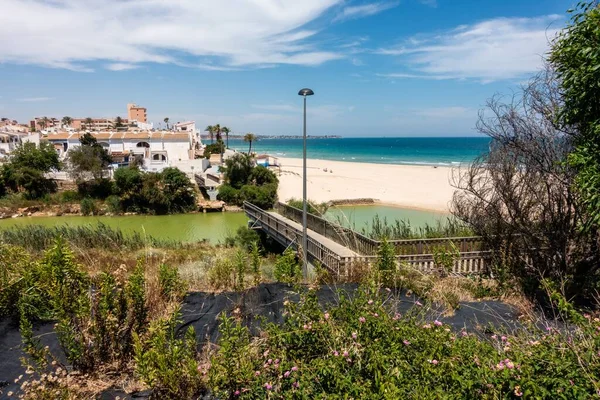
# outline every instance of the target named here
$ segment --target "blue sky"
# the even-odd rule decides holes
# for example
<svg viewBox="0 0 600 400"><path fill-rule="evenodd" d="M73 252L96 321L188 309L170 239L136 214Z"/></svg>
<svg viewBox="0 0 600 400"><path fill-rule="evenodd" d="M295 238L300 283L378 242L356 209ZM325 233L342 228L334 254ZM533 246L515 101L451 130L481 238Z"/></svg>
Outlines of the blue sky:
<svg viewBox="0 0 600 400"><path fill-rule="evenodd" d="M301 99L296 92L306 86L316 91L309 101L309 133L351 136L474 136L477 112L494 93L511 94L539 68L550 38L568 22L566 11L575 1L557 0L395 0L389 1L313 0L0 0L0 115L25 122L36 116L83 117L126 116L126 104L131 101L148 108L149 119L156 123L168 116L171 121L196 120L200 126L218 123L229 126L236 133L301 135Z"/></svg>

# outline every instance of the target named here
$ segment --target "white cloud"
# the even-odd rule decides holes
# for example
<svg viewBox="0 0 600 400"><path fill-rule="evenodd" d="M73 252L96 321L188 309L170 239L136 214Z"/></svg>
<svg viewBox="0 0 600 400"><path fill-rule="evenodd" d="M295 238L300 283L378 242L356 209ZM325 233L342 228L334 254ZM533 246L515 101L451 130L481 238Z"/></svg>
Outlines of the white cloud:
<svg viewBox="0 0 600 400"><path fill-rule="evenodd" d="M138 63L172 63L209 70L281 64L315 65L343 57L342 53L320 49L312 40L319 31L303 29L343 0L235 0L223 1L189 0L167 1L157 0L3 0L0 21L0 62L31 64L82 71L92 71L90 63L100 61L113 70L130 69Z"/></svg>
<svg viewBox="0 0 600 400"><path fill-rule="evenodd" d="M22 98L16 100L19 102L42 102L49 101L53 99L52 97L31 97L27 98Z"/></svg>
<svg viewBox="0 0 600 400"><path fill-rule="evenodd" d="M354 6L344 7L334 20L335 21L345 20L358 18L370 16L374 15L394 7L398 6L399 2L380 2L376 3L371 3L360 5Z"/></svg>
<svg viewBox="0 0 600 400"><path fill-rule="evenodd" d="M549 41L553 38L561 24L559 16L551 15L535 18L498 18L485 21L472 25L462 25L451 31L435 35L422 35L408 40L400 46L377 50L378 54L388 55L398 57L400 61L409 66L407 70L383 75L393 78L467 79L475 79L487 82L498 80L522 78L538 70L542 64L542 58L548 51Z"/></svg>
<svg viewBox="0 0 600 400"><path fill-rule="evenodd" d="M139 65L132 64L126 63L113 63L106 66L106 69L113 71L123 71L135 69L139 68Z"/></svg>
<svg viewBox="0 0 600 400"><path fill-rule="evenodd" d="M420 0L421 3L430 7L435 8L438 6L437 1L438 0Z"/></svg>

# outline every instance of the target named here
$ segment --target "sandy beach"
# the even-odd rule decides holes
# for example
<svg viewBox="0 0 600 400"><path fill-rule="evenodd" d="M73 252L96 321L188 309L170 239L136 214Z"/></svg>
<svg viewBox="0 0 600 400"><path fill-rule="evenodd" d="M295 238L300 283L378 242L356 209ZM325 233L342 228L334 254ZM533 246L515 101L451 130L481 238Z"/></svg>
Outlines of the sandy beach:
<svg viewBox="0 0 600 400"><path fill-rule="evenodd" d="M322 202L334 200L348 200L366 198L373 198L384 204L417 209L440 211L447 211L455 189L451 185L453 168L447 167L417 166L359 163L309 159L307 163L308 182L307 186L308 198L313 201ZM291 198L302 198L302 159L290 158L279 158L282 171L278 193L280 201L285 201Z"/></svg>

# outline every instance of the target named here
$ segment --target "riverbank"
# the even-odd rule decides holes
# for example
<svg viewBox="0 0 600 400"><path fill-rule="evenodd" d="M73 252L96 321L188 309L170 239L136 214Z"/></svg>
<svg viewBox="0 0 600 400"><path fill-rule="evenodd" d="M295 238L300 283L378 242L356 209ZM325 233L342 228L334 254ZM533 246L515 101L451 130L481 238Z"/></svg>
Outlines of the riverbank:
<svg viewBox="0 0 600 400"><path fill-rule="evenodd" d="M412 209L447 212L455 190L451 183L454 169L450 167L416 166L363 163L309 159L307 162L308 198L313 201L322 202L367 199L375 199L380 204ZM302 198L302 158L280 158L281 171L278 195L280 201L284 202L292 198Z"/></svg>

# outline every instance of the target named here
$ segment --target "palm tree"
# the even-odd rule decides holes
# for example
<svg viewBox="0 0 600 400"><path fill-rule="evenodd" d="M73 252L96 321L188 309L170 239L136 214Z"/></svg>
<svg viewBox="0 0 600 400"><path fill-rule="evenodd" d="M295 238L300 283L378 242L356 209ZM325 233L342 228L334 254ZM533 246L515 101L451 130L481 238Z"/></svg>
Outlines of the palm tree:
<svg viewBox="0 0 600 400"><path fill-rule="evenodd" d="M248 154L251 154L252 147L252 143L258 141L258 140L257 136L251 133L247 133L244 137L244 142L249 142L249 149Z"/></svg>
<svg viewBox="0 0 600 400"><path fill-rule="evenodd" d="M118 115L115 119L115 128L118 128L123 126L123 121L121 117L119 116Z"/></svg>
<svg viewBox="0 0 600 400"><path fill-rule="evenodd" d="M63 117L61 121L63 126L65 126L70 127L73 121L74 120L70 117L66 116L64 117Z"/></svg>
<svg viewBox="0 0 600 400"><path fill-rule="evenodd" d="M217 143L221 141L222 141L222 134L221 136L222 130L220 124L217 124L213 126L213 128L217 142Z"/></svg>
<svg viewBox="0 0 600 400"><path fill-rule="evenodd" d="M231 131L230 130L228 127L225 126L221 128L221 131L225 134L226 138L226 148L230 148L228 146L228 136Z"/></svg>
<svg viewBox="0 0 600 400"><path fill-rule="evenodd" d="M91 130L91 127L93 123L93 119L91 117L87 117L86 119L85 117L85 123L87 127L88 130Z"/></svg>
<svg viewBox="0 0 600 400"><path fill-rule="evenodd" d="M44 116L39 123L40 126L42 130L46 128L48 126L49 120L46 116Z"/></svg>
<svg viewBox="0 0 600 400"><path fill-rule="evenodd" d="M211 125L210 125L205 128L206 133L208 131L211 141L212 144L214 140L214 127Z"/></svg>
<svg viewBox="0 0 600 400"><path fill-rule="evenodd" d="M164 119L165 124L166 122L167 130L169 130L169 119L170 118L166 117Z"/></svg>

